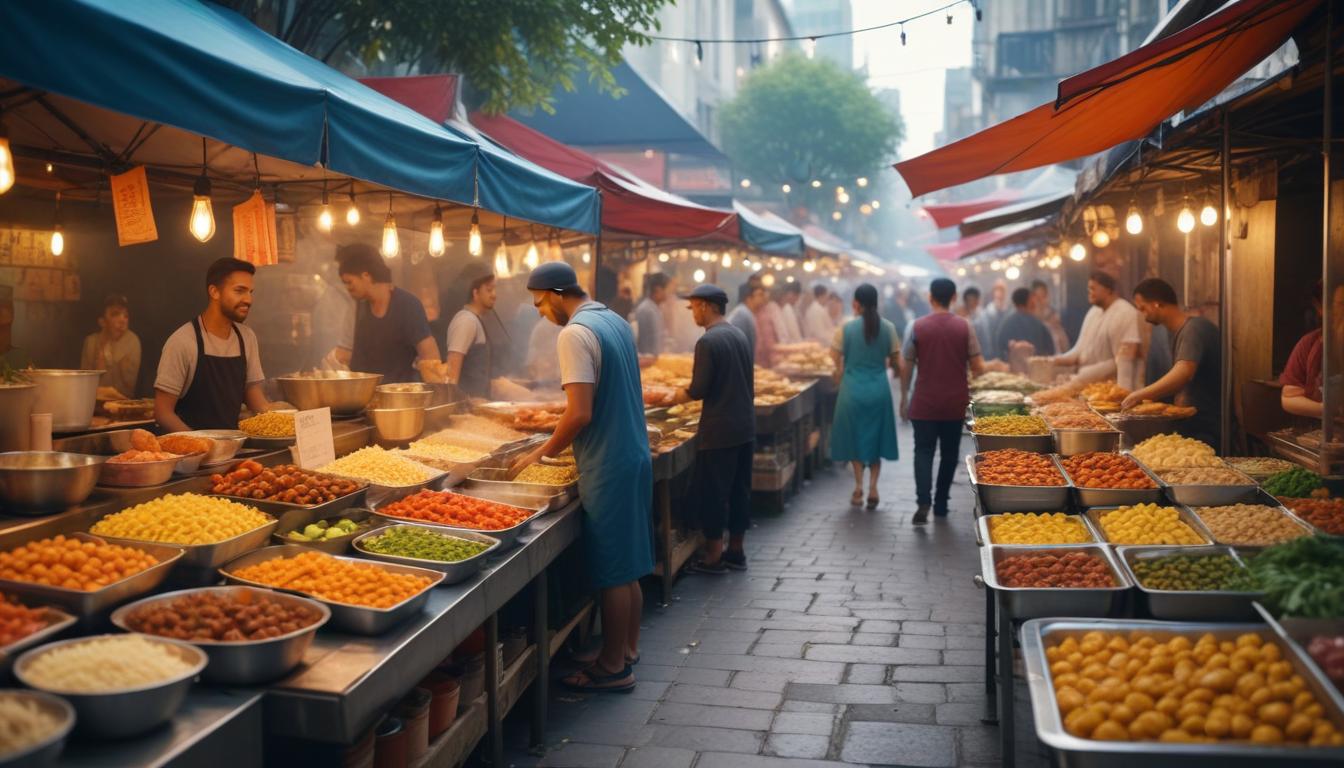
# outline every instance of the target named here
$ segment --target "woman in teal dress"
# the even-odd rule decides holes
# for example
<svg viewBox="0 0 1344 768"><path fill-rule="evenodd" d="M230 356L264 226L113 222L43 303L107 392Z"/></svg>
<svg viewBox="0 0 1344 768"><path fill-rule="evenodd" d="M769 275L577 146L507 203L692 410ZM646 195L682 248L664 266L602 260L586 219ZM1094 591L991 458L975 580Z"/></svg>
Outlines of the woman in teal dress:
<svg viewBox="0 0 1344 768"><path fill-rule="evenodd" d="M899 365L900 340L892 323L879 317L877 310L878 292L871 284L862 284L855 290L853 304L855 316L836 331L832 352L836 365L839 388L831 435L831 457L834 462L850 461L855 477L855 489L850 500L853 507L863 503L863 475L865 467L869 470L868 509L875 509L879 502L878 485L882 459L894 460L898 458L895 417L887 367Z"/></svg>

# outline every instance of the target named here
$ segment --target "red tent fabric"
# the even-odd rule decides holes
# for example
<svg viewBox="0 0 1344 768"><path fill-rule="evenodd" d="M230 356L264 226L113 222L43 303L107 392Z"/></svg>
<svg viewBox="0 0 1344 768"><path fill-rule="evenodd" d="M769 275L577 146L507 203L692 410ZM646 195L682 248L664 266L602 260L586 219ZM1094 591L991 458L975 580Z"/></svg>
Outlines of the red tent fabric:
<svg viewBox="0 0 1344 768"><path fill-rule="evenodd" d="M1050 219L1046 218L1016 224L963 237L955 241L926 245L925 250L939 259L945 261L953 261L986 251L992 248L1009 245L1027 240L1044 231Z"/></svg>
<svg viewBox="0 0 1344 768"><path fill-rule="evenodd" d="M359 81L439 123L443 123L453 117L456 104L458 77L452 74L439 74L399 77L363 77Z"/></svg>
<svg viewBox="0 0 1344 768"><path fill-rule="evenodd" d="M1319 4L1320 0L1242 0L1171 36L1142 47L1111 62L1060 82L1058 99L954 143L895 165L914 197L995 174L1019 171L1085 156L1149 134L1157 124L1179 111L1202 105L1280 46Z"/></svg>
<svg viewBox="0 0 1344 768"><path fill-rule="evenodd" d="M1014 189L1001 189L971 200L943 203L926 204L922 208L940 229L958 225L966 219L981 213L989 211L1017 201L1021 196L1021 191Z"/></svg>

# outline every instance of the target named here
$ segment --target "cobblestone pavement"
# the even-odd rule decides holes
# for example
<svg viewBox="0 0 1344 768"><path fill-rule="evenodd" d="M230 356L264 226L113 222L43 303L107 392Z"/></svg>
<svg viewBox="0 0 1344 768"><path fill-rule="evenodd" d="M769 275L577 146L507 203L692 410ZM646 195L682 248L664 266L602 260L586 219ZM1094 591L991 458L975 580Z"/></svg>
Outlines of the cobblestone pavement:
<svg viewBox="0 0 1344 768"><path fill-rule="evenodd" d="M983 724L984 595L971 582L979 567L964 469L958 476L950 519L919 527L909 524L914 505L910 429L901 425L901 461L886 464L880 487L883 503L874 513L848 507L852 478L845 467L824 471L777 517L758 518L746 541L751 570L724 576L684 575L677 583L669 606L646 608L637 689L629 695L576 695L553 685L546 754L528 753L526 719L512 719L506 732L506 765L584 768L839 768L856 765L948 766L999 764L998 727ZM1031 730L1024 685L1018 680L1018 766L1044 766ZM558 657L553 673L571 669Z"/></svg>

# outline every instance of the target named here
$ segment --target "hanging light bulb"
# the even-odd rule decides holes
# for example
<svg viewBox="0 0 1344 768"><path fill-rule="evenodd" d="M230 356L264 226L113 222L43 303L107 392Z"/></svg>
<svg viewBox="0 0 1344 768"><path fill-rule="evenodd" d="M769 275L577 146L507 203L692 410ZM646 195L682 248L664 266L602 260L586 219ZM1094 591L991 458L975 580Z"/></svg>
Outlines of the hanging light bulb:
<svg viewBox="0 0 1344 768"><path fill-rule="evenodd" d="M389 211L386 217L382 235L381 254L388 259L394 259L399 255L400 249L399 237L395 220L394 215Z"/></svg>
<svg viewBox="0 0 1344 768"><path fill-rule="evenodd" d="M726 269L731 268L733 263L731 253L725 252L722 257L720 263L722 267Z"/></svg>
<svg viewBox="0 0 1344 768"><path fill-rule="evenodd" d="M11 148L4 127L0 124L0 195L10 190L16 181L16 175Z"/></svg>
<svg viewBox="0 0 1344 768"><path fill-rule="evenodd" d="M538 265L540 261L540 257L535 238L535 234L529 226L529 242L524 259L524 264L530 269L535 269Z"/></svg>
<svg viewBox="0 0 1344 768"><path fill-rule="evenodd" d="M1105 228L1099 228L1092 234L1092 242L1095 247L1099 248L1105 248L1110 244L1111 240L1109 233Z"/></svg>
<svg viewBox="0 0 1344 768"><path fill-rule="evenodd" d="M501 240L495 252L494 259L494 273L497 278L507 278L511 275L509 254L502 236Z"/></svg>
<svg viewBox="0 0 1344 768"><path fill-rule="evenodd" d="M1218 220L1218 214L1217 210L1210 199L1206 196L1204 204L1200 212L1199 217L1200 223L1207 227L1210 227L1216 224Z"/></svg>
<svg viewBox="0 0 1344 768"><path fill-rule="evenodd" d="M692 276L695 282L700 283L704 282L706 274L703 269L696 269Z"/></svg>
<svg viewBox="0 0 1344 768"><path fill-rule="evenodd" d="M56 207L54 219L53 233L51 238L50 247L50 251L53 256L62 256L64 249L64 238L62 228L61 208L60 207L61 196L59 190L56 194Z"/></svg>
<svg viewBox="0 0 1344 768"><path fill-rule="evenodd" d="M811 180L811 186L814 188L819 188L822 186L822 182L817 179Z"/></svg>
<svg viewBox="0 0 1344 768"><path fill-rule="evenodd" d="M1143 221L1138 209L1135 205L1131 204L1129 208L1125 223L1126 231L1132 235L1138 235L1142 233L1143 229Z"/></svg>
<svg viewBox="0 0 1344 768"><path fill-rule="evenodd" d="M880 209L881 205L879 200L872 200L871 207L875 210Z"/></svg>
<svg viewBox="0 0 1344 768"><path fill-rule="evenodd" d="M193 194L193 203L189 221L189 230L196 239L203 243L209 241L215 233L216 229L212 208L211 195L212 190L211 183L207 176L203 173L195 182Z"/></svg>
<svg viewBox="0 0 1344 768"><path fill-rule="evenodd" d="M322 196L322 202L319 214L317 220L317 226L323 232L331 232L334 225L334 219L329 202L328 190L324 181Z"/></svg>
<svg viewBox="0 0 1344 768"><path fill-rule="evenodd" d="M813 273L816 269L816 265L815 260L811 259L806 259L803 264L803 270L808 273Z"/></svg>
<svg viewBox="0 0 1344 768"><path fill-rule="evenodd" d="M1010 266L1005 272L1005 277L1010 280L1017 280L1020 276L1020 269L1016 266Z"/></svg>
<svg viewBox="0 0 1344 768"><path fill-rule="evenodd" d="M959 267L957 270L957 276L962 277L966 276L966 269L963 267Z"/></svg>
<svg viewBox="0 0 1344 768"><path fill-rule="evenodd" d="M773 274L766 274L762 279L762 284L767 287L772 287L775 283L775 278Z"/></svg>
<svg viewBox="0 0 1344 768"><path fill-rule="evenodd" d="M785 182L781 187L782 192L785 194L789 194L792 189L791 185Z"/></svg>
<svg viewBox="0 0 1344 768"><path fill-rule="evenodd" d="M468 240L468 250L471 255L478 258L483 253L483 249L477 211L473 208Z"/></svg>
<svg viewBox="0 0 1344 768"><path fill-rule="evenodd" d="M591 251L586 248L581 255L581 259L582 263L587 264L591 263L592 256L591 255Z"/></svg>
<svg viewBox="0 0 1344 768"><path fill-rule="evenodd" d="M1076 262L1081 262L1086 258L1087 254L1086 246L1081 242L1076 242L1069 248L1069 257Z"/></svg>
<svg viewBox="0 0 1344 768"><path fill-rule="evenodd" d="M1189 206L1187 201L1179 213L1177 219L1177 227L1180 232L1188 234L1195 228L1195 217L1193 212Z"/></svg>
<svg viewBox="0 0 1344 768"><path fill-rule="evenodd" d="M353 193L353 182L349 196L349 203L345 215L345 219L348 225L353 227L359 224L361 219L361 215L356 203L355 197Z"/></svg>
<svg viewBox="0 0 1344 768"><path fill-rule="evenodd" d="M755 272L759 272L763 268L763 264L758 261L754 261L756 262L752 262L751 269Z"/></svg>
<svg viewBox="0 0 1344 768"><path fill-rule="evenodd" d="M867 177L859 177L856 181L857 186L862 188L868 186L868 181Z"/></svg>

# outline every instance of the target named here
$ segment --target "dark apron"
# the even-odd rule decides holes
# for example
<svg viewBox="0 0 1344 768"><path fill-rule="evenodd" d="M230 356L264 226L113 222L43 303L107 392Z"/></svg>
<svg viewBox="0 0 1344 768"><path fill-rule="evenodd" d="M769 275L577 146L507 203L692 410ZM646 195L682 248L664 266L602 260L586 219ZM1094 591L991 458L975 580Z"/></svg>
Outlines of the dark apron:
<svg viewBox="0 0 1344 768"><path fill-rule="evenodd" d="M240 408L245 398L247 365L247 355L242 334L235 324L232 328L238 339L240 355L233 357L210 356L205 353L200 318L193 318L192 324L196 339L197 357L194 375L175 407L175 414L192 429L237 429Z"/></svg>
<svg viewBox="0 0 1344 768"><path fill-rule="evenodd" d="M493 374L494 350L484 323L481 319L469 310L462 310L471 314L478 324L486 338L486 342L474 342L465 355L459 375L459 388L465 395L489 399L489 387Z"/></svg>

